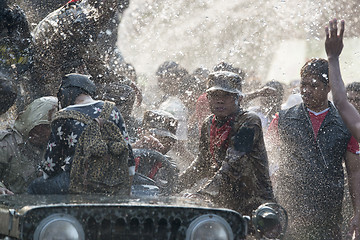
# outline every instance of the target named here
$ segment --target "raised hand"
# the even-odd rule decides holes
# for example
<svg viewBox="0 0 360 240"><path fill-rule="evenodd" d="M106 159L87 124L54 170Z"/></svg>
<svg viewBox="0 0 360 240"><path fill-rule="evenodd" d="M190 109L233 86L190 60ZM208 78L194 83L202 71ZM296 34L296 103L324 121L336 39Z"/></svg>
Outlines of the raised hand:
<svg viewBox="0 0 360 240"><path fill-rule="evenodd" d="M325 26L326 39L325 44L325 48L328 58L332 58L333 57L338 58L341 53L344 45L343 44L343 36L345 28L345 21L341 20L340 24L340 28L339 35L338 34L338 30L337 26L338 24L336 19L334 19L329 21L329 26Z"/></svg>

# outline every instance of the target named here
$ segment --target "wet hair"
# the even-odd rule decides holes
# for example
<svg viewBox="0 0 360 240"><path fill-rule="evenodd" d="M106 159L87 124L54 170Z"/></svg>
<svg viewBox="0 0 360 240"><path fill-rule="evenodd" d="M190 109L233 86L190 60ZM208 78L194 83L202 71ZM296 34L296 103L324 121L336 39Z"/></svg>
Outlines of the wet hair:
<svg viewBox="0 0 360 240"><path fill-rule="evenodd" d="M176 62L172 61L165 61L165 62L161 64L158 68L156 72L156 76L157 76L161 77L166 75L169 70L172 69L176 68L179 65Z"/></svg>
<svg viewBox="0 0 360 240"><path fill-rule="evenodd" d="M106 84L103 85L100 96L103 100L107 100L109 101L116 102L115 103L119 109L123 117L126 118L130 117L135 101L136 97L135 92L135 90L129 86L117 81L115 81L110 83Z"/></svg>
<svg viewBox="0 0 360 240"><path fill-rule="evenodd" d="M268 82L263 86L273 87L272 88L276 89L277 93L277 96L281 97L281 101L282 99L284 94L284 90L283 86L280 82L273 80L272 80Z"/></svg>
<svg viewBox="0 0 360 240"><path fill-rule="evenodd" d="M328 79L329 74L328 61L324 59L320 58L314 58L309 60L305 63L301 69L300 74L302 79L306 77L313 77L322 81L325 85L329 85L329 77Z"/></svg>
<svg viewBox="0 0 360 240"><path fill-rule="evenodd" d="M189 74L187 70L179 65L179 64L173 61L167 61L162 64L161 64L157 70L156 75L159 77L171 78L172 77L178 78L179 77L183 77Z"/></svg>
<svg viewBox="0 0 360 240"><path fill-rule="evenodd" d="M214 66L213 70L214 72L219 71L226 71L235 73L239 75L242 81L244 81L246 74L242 69L235 67L232 65L223 61Z"/></svg>
<svg viewBox="0 0 360 240"><path fill-rule="evenodd" d="M172 89L179 90L177 91L181 91L185 88L183 86L184 84L184 80L186 85L187 80L188 82L189 75L188 71L177 63L173 61L167 61L162 64L161 64L157 70L156 75L158 78L158 82L159 86L164 92L168 92Z"/></svg>
<svg viewBox="0 0 360 240"><path fill-rule="evenodd" d="M205 79L207 78L210 73L210 72L207 68L199 67L200 68L196 68L193 72L192 75L195 76L201 77Z"/></svg>
<svg viewBox="0 0 360 240"><path fill-rule="evenodd" d="M207 69L202 67L198 67L200 68L195 69L191 75L191 80L190 80L192 85L188 87L190 88L195 92L198 94L200 93L201 94L205 92L206 90L206 84L208 76L210 73L211 72Z"/></svg>
<svg viewBox="0 0 360 240"><path fill-rule="evenodd" d="M349 84L346 86L346 91L349 91L360 92L360 82L353 82Z"/></svg>
<svg viewBox="0 0 360 240"><path fill-rule="evenodd" d="M133 65L129 63L122 63L118 65L118 70L122 76L125 76L131 80L135 82L137 82L137 74L135 69Z"/></svg>

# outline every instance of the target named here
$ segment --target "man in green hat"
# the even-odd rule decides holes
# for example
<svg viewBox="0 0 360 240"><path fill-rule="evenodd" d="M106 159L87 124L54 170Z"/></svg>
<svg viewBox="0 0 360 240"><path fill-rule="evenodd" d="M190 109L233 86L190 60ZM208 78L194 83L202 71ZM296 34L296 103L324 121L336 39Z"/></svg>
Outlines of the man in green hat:
<svg viewBox="0 0 360 240"><path fill-rule="evenodd" d="M45 151L48 138L50 134L50 124L53 113L57 110L57 98L49 96L37 99L28 105L24 111L20 113L15 122L14 127L3 130L0 131L0 194L5 194L22 193L26 192L27 187L30 182L37 177L37 166L40 162Z"/></svg>

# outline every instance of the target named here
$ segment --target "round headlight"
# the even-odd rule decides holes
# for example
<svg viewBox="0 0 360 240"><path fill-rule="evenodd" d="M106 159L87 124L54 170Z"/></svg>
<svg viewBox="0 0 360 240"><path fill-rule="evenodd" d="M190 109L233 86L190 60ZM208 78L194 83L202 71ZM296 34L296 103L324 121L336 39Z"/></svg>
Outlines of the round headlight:
<svg viewBox="0 0 360 240"><path fill-rule="evenodd" d="M35 231L34 236L34 240L84 240L85 236L84 231L80 223L73 217L69 215L65 214L52 214L41 221Z"/></svg>
<svg viewBox="0 0 360 240"><path fill-rule="evenodd" d="M233 239L233 234L232 230L230 226L226 220L219 216L210 214L206 214L199 217L194 220L190 225L187 231L186 236L186 240L228 240Z"/></svg>

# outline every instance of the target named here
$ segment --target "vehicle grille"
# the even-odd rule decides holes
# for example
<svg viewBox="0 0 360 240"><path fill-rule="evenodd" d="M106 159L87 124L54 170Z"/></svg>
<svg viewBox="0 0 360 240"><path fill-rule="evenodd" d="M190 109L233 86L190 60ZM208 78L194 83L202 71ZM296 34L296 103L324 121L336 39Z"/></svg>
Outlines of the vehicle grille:
<svg viewBox="0 0 360 240"><path fill-rule="evenodd" d="M243 235L243 217L235 212L216 209L202 208L170 207L158 206L69 206L65 207L50 207L33 209L27 212L24 220L23 229L23 239L32 239L36 227L43 218L55 213L64 213L74 216L82 225L84 229L86 240L102 240L115 239L119 240L128 239L135 240L133 239L146 240L155 239L164 240L168 239L173 240L184 240L186 237L186 231L191 222L196 218L204 214L216 214L222 217L228 221L233 230L235 236L239 236Z"/></svg>

